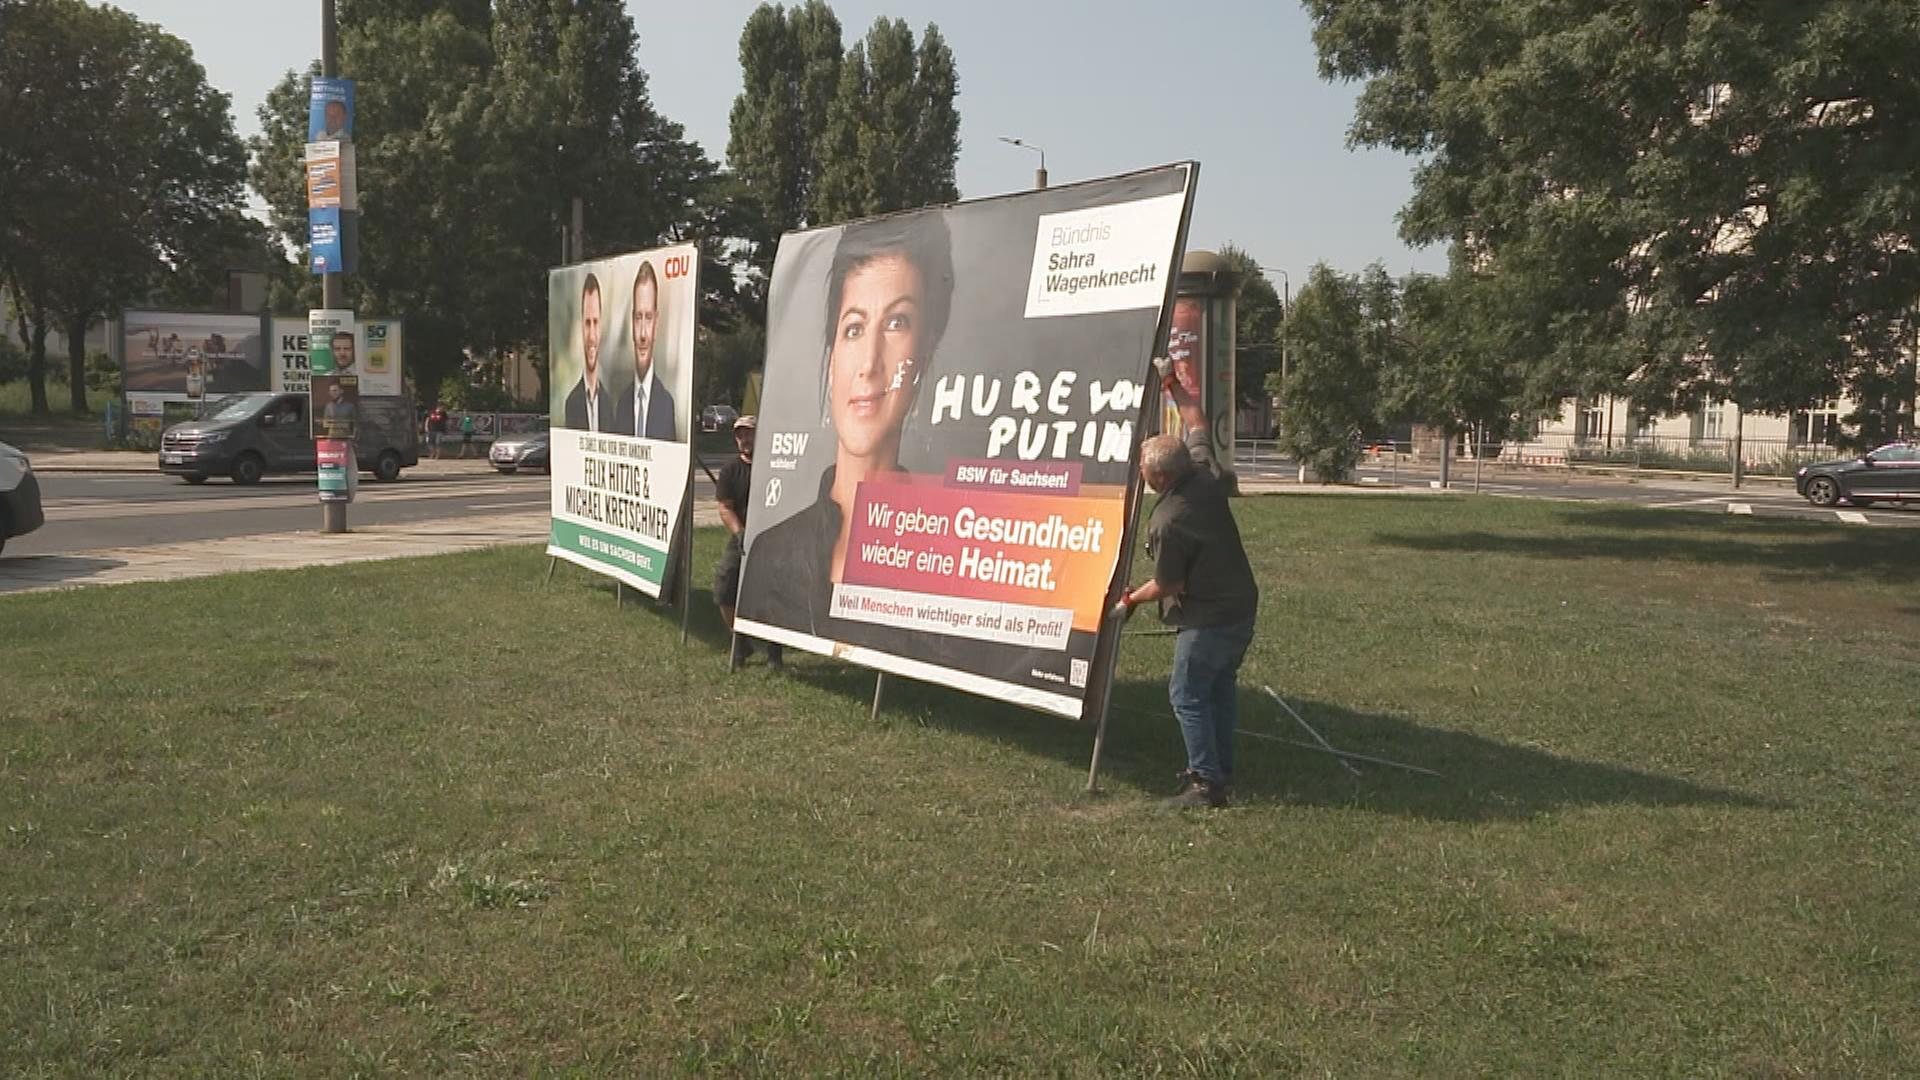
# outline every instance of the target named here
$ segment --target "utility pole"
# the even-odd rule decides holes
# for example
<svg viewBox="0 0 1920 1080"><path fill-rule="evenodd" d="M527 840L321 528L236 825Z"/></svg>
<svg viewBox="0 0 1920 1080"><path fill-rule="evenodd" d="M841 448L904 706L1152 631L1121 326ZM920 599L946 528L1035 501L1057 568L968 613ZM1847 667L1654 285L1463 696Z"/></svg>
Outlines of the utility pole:
<svg viewBox="0 0 1920 1080"><path fill-rule="evenodd" d="M338 77L338 42L335 0L321 0L322 76L330 79ZM347 502L343 500L323 500L321 504L323 512L322 532L332 534L345 533L347 529ZM331 270L322 275L322 308L332 310L344 307L344 285L341 272ZM350 451L346 467L350 470L356 466Z"/></svg>

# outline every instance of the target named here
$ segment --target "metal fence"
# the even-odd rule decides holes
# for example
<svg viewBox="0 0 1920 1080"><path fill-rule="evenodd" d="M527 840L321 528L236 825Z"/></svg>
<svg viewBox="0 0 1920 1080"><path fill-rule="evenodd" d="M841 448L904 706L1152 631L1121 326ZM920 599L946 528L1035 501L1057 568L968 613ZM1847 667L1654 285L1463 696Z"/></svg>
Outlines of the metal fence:
<svg viewBox="0 0 1920 1080"><path fill-rule="evenodd" d="M1615 470L1684 474L1733 474L1735 440L1730 439L1641 438L1608 442L1565 435L1542 436L1524 442L1481 440L1468 433L1454 439L1451 481L1464 482L1491 469L1564 470L1568 472ZM1359 461L1360 479L1399 484L1405 474L1432 480L1440 459L1439 440L1366 440ZM1783 439L1742 439L1739 443L1742 475L1761 477L1791 477L1800 466L1847 456L1833 446L1800 444ZM1239 439L1236 443L1236 467L1256 475L1298 475L1299 467L1272 439Z"/></svg>

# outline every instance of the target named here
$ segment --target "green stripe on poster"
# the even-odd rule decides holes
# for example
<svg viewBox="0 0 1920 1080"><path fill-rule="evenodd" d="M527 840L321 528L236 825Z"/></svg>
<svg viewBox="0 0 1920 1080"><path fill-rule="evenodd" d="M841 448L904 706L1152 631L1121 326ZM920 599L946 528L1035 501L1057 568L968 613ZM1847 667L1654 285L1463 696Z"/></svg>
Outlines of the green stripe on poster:
<svg viewBox="0 0 1920 1080"><path fill-rule="evenodd" d="M660 585L664 578L667 559L665 554L641 546L630 539L563 520L553 519L550 542L553 546L577 553L595 562L630 573L654 585Z"/></svg>

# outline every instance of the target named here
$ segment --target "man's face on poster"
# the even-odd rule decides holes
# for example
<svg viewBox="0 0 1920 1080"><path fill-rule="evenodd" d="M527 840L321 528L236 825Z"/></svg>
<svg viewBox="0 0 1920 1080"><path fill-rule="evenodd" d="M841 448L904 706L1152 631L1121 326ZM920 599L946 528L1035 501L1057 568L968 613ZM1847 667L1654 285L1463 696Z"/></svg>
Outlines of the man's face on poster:
<svg viewBox="0 0 1920 1080"><path fill-rule="evenodd" d="M324 109L325 131L330 132L341 132L345 130L346 124L346 110L344 104L340 102L335 101L326 103Z"/></svg>
<svg viewBox="0 0 1920 1080"><path fill-rule="evenodd" d="M882 255L861 264L846 275L829 358L829 391L832 420L842 449L856 458L897 451L900 429L912 404L912 366L922 361L920 320L924 287L919 270L902 255Z"/></svg>
<svg viewBox="0 0 1920 1080"><path fill-rule="evenodd" d="M582 300L583 365L586 382L589 388L598 389L598 358L601 334L601 298L598 289L584 293Z"/></svg>
<svg viewBox="0 0 1920 1080"><path fill-rule="evenodd" d="M337 381L333 381L328 384L328 394L331 402L337 404L344 400L345 394L345 390L343 385Z"/></svg>
<svg viewBox="0 0 1920 1080"><path fill-rule="evenodd" d="M636 380L645 380L650 373L657 322L657 282L644 280L637 283L634 291L631 325Z"/></svg>
<svg viewBox="0 0 1920 1080"><path fill-rule="evenodd" d="M341 333L334 336L332 340L332 347L335 359L336 368L341 371L353 367L356 359L354 337L350 334Z"/></svg>

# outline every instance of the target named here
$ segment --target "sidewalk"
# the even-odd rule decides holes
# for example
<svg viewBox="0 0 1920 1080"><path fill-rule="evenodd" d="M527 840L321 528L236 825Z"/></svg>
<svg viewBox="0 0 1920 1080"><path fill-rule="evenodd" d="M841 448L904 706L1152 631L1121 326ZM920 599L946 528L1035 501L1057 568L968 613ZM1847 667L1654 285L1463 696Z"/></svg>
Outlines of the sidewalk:
<svg viewBox="0 0 1920 1080"><path fill-rule="evenodd" d="M549 511L542 509L524 513L478 518L470 516L355 527L343 535L306 531L189 541L130 548L97 549L62 555L34 555L0 559L0 595L86 586L181 579L250 571L299 569L312 566L425 556L511 545L545 543L550 531ZM695 508L694 527L719 526L718 510L709 504Z"/></svg>
<svg viewBox="0 0 1920 1080"><path fill-rule="evenodd" d="M85 451L45 450L28 454L36 473L159 473L158 454L151 451L126 451L92 450ZM409 466L403 473L441 475L492 472L492 467L483 455L461 459L456 456L433 460L423 456L416 466Z"/></svg>

